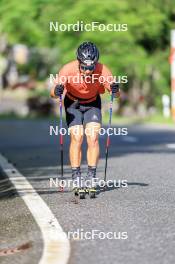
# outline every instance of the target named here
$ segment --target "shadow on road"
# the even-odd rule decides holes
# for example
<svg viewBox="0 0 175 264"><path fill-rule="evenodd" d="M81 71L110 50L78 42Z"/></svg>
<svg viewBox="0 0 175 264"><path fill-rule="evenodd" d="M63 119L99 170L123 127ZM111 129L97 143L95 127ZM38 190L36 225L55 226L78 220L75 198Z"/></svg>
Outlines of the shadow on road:
<svg viewBox="0 0 175 264"><path fill-rule="evenodd" d="M107 185L103 187L99 186L97 188L98 194L102 193L100 192L112 191L117 189L126 188L126 187L128 188L130 186L134 186L145 187L149 186L149 184L136 182L127 182L127 185L126 186L122 186L122 183L115 184L117 183L117 179L116 181L111 181L110 186L107 186Z"/></svg>
<svg viewBox="0 0 175 264"><path fill-rule="evenodd" d="M51 125L55 126L59 123L40 120L34 121L12 120L14 121L0 121L0 128L1 132L0 137L0 146L3 154L20 172L30 180L36 182L48 181L51 176L56 177L60 174L60 161L59 136L49 136L49 126ZM124 140L122 136L111 136L110 139L109 159L116 158L116 163L118 158L127 155L132 155L136 153L145 153L149 154L154 153L158 153L163 155L166 153L175 155L175 149L167 149L166 144L175 143L175 131L170 129L147 128L140 126L128 126L128 136L136 138L135 142ZM69 155L68 157L70 139L69 136L64 136L64 169L65 179L70 179ZM9 185L9 181L6 181L0 173L0 190L1 192L0 197L9 197L13 196L14 192L13 188ZM100 156L101 160L105 158L105 154L106 136L100 136L100 145L101 151ZM51 193L56 193L58 190L52 190L48 187L43 189L35 187L40 194ZM87 167L86 164L86 140L83 141L82 165ZM148 183L131 182L127 185L132 186L147 187ZM105 191L111 191L119 187L112 186ZM104 168L100 167L97 171L103 172Z"/></svg>
<svg viewBox="0 0 175 264"><path fill-rule="evenodd" d="M16 190L13 185L5 175L1 174L0 187L0 200L5 199L11 199L16 197L20 195L21 196L25 195L23 194L28 194L36 192L41 195L57 193L62 193L64 194L73 192L73 188L64 188L63 191L61 189L59 185L58 186L53 188L41 187L39 188L35 187L35 190L31 189L26 189L24 188L20 189L19 193L16 192ZM110 184L110 186L105 186L101 185L100 187L98 184L97 189L97 195L98 195L103 192L113 191L117 189L126 188L126 187L129 188L129 186L147 187L149 184L137 182L127 182L127 185L125 186L124 187L123 183L118 181L119 180L113 181L111 179ZM46 178L45 181L49 179L47 178Z"/></svg>

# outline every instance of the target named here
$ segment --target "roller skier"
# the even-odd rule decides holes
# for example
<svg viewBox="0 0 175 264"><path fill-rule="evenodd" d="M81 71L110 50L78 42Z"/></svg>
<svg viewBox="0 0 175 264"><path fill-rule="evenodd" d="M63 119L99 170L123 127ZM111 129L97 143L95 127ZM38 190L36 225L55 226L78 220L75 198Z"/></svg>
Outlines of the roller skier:
<svg viewBox="0 0 175 264"><path fill-rule="evenodd" d="M112 97L119 97L120 94L118 84L114 79L110 70L103 64L99 62L99 51L96 45L90 42L83 42L78 48L76 53L77 59L63 66L59 72L57 80L51 90L51 97L56 98L60 98L64 97L64 104L66 116L66 121L70 131L70 144L69 153L72 172L72 177L75 195L79 195L80 198L85 198L86 193L89 193L91 198L95 197L96 191L96 184L95 182L97 166L100 152L99 141L99 131L102 123L101 102L100 94L104 94L106 90L109 92ZM81 148L84 136L86 136L87 144L87 163L88 167L87 174L84 178L81 173L81 161L82 153Z"/></svg>

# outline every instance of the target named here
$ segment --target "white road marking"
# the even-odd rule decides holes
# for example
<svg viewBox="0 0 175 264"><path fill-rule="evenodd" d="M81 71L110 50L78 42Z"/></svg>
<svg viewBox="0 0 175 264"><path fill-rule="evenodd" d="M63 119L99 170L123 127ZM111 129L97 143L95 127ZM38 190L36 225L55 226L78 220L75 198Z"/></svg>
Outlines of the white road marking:
<svg viewBox="0 0 175 264"><path fill-rule="evenodd" d="M167 147L171 149L175 149L175 142L174 144L172 143L170 144L166 144L166 148Z"/></svg>
<svg viewBox="0 0 175 264"><path fill-rule="evenodd" d="M47 205L24 176L11 164L0 154L0 166L8 177L12 183L15 187L18 193L24 201L28 207L30 211L37 223L40 228L43 238L44 246L42 255L39 264L67 264L70 254L70 244L66 234L53 214Z"/></svg>
<svg viewBox="0 0 175 264"><path fill-rule="evenodd" d="M130 136L124 136L123 135L122 140L126 142L133 143L138 142L138 139L136 137Z"/></svg>

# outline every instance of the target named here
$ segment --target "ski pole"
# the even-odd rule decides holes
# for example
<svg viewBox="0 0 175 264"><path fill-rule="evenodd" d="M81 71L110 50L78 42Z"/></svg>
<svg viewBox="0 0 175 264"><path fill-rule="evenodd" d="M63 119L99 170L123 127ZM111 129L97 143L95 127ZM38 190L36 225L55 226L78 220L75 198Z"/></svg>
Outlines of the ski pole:
<svg viewBox="0 0 175 264"><path fill-rule="evenodd" d="M60 112L60 153L61 161L60 159L61 163L61 178L63 183L63 136L61 132L62 130L62 95L60 95L60 100L59 104ZM63 191L63 187L61 187L61 191Z"/></svg>
<svg viewBox="0 0 175 264"><path fill-rule="evenodd" d="M104 181L106 184L107 170L108 154L109 153L110 137L108 133L106 143L105 159L105 170ZM112 92L111 95L110 101L109 116L109 121L108 128L110 128L112 119L112 112L113 102L114 96Z"/></svg>

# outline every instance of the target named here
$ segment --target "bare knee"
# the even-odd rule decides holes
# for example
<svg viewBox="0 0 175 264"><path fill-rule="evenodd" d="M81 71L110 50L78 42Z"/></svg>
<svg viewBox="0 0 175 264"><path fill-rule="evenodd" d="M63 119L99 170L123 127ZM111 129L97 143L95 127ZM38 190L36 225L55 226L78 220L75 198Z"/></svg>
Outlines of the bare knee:
<svg viewBox="0 0 175 264"><path fill-rule="evenodd" d="M82 144L83 140L83 135L76 135L72 134L71 137L71 142L76 145L78 146Z"/></svg>
<svg viewBox="0 0 175 264"><path fill-rule="evenodd" d="M87 142L88 146L92 148L97 147L99 143L98 142L98 135L87 135Z"/></svg>
<svg viewBox="0 0 175 264"><path fill-rule="evenodd" d="M83 130L82 126L74 126L76 127L72 127L71 130L71 143L72 143L77 146L81 146L81 145L83 141Z"/></svg>
<svg viewBox="0 0 175 264"><path fill-rule="evenodd" d="M86 129L86 131L87 143L89 147L94 147L98 146L99 143L98 140L100 125L100 124L92 122L92 123L87 124Z"/></svg>

